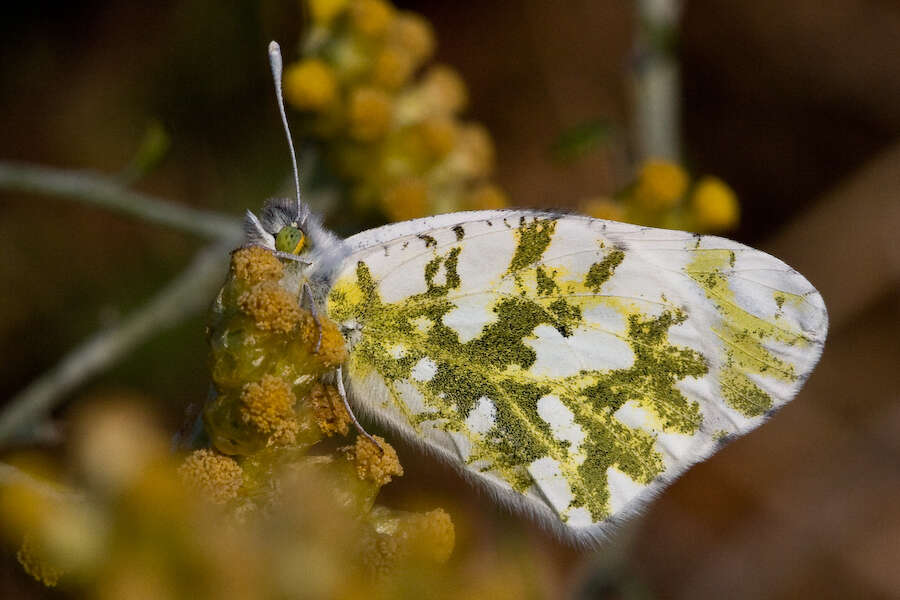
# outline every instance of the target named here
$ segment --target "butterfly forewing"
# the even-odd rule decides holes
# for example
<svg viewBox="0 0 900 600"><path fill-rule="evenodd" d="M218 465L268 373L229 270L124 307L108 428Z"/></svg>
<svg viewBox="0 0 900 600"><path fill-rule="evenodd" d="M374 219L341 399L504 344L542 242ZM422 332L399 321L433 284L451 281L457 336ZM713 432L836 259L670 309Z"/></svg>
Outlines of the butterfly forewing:
<svg viewBox="0 0 900 600"><path fill-rule="evenodd" d="M634 509L691 464L708 456L722 439L748 431L793 396L820 356L828 320L821 297L803 277L773 257L727 240L571 216L510 211L450 215L385 227L347 240L355 252L342 264L328 299L328 312L344 329L352 348L346 371L356 406L461 468L488 487L498 498L534 515L557 530L584 539L599 537L610 523Z"/></svg>

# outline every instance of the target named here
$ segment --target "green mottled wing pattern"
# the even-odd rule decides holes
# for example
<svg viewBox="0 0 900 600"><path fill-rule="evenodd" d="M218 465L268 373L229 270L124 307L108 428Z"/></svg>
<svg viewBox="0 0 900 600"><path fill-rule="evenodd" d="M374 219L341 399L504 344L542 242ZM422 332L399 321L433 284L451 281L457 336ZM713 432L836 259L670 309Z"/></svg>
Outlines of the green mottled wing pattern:
<svg viewBox="0 0 900 600"><path fill-rule="evenodd" d="M803 277L771 256L727 240L578 217L527 212L497 211L448 215L436 220L390 226L347 240L354 251L340 269L327 300L328 314L340 324L352 349L345 370L354 406L461 468L502 500L579 539L599 538L607 526L638 507L691 464L710 456L722 439L747 432L794 395L821 355L828 320L821 297Z"/></svg>

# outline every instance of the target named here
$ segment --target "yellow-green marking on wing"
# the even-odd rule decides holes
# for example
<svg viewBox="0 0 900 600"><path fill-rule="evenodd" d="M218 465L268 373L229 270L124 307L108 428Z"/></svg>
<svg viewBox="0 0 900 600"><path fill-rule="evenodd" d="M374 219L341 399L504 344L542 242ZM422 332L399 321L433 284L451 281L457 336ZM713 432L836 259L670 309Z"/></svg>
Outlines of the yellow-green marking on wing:
<svg viewBox="0 0 900 600"><path fill-rule="evenodd" d="M653 431L690 436L698 431L704 418L697 402L686 397L676 384L688 378L700 378L708 373L708 362L698 351L671 343L668 330L684 322L689 316L675 304L647 313L641 303L603 295L604 286L615 277L616 269L627 263L629 250L597 243L594 257L582 272L570 272L545 254L558 230L555 219L523 219L514 227L507 267L492 289L462 292L461 263L479 258L475 245L485 240L454 227L448 242L431 239L422 251L432 253L422 269L407 276L420 278L425 290L394 302L385 302L370 264L361 259L336 282L328 300L329 315L337 321L358 324L347 369L356 381L377 374L384 383L395 406L418 436L426 425L449 433L466 442L462 458L473 469L498 476L519 493L543 493L562 519L578 527L600 522L612 514L610 476L617 473L639 486L647 485L665 471L665 459L656 445L657 434L637 426L629 426L615 415L626 403L641 408L653 422ZM580 364L580 354L573 351L563 375L549 376L535 368L544 341L552 339L561 349L572 347L579 336L600 330L623 347L622 365ZM475 296L493 315L476 336L462 342L459 333L443 321L444 316ZM607 325L587 315L598 308L613 314L623 325L620 331L606 331ZM410 386L421 398L421 406L408 403Z"/></svg>
<svg viewBox="0 0 900 600"><path fill-rule="evenodd" d="M789 297L792 302L802 302L802 297L785 292L774 292L773 296L778 310L771 321L754 315L741 306L729 282L735 259L734 251L725 249L698 249L693 251L694 259L685 269L686 273L702 287L708 299L712 301L719 313L720 323L714 329L724 345L725 362L718 373L722 394L730 406L748 417L760 416L773 407L773 398L748 376L753 374L793 383L798 377L793 364L779 357L767 347L767 343L778 343L790 346L798 345L806 346L809 342L802 332L793 329L777 317Z"/></svg>

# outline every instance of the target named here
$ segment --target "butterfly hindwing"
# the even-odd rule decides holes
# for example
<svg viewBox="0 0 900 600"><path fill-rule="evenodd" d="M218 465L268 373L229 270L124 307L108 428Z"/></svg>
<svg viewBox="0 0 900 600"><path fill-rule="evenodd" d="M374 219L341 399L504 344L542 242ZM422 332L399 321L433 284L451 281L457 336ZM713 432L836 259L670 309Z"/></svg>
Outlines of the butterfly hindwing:
<svg viewBox="0 0 900 600"><path fill-rule="evenodd" d="M775 258L727 240L572 216L511 211L454 214L390 226L347 239L354 253L342 264L328 298L328 314L342 326L352 349L345 369L356 406L466 471L501 499L536 516L559 531L584 539L600 536L607 525L638 506L689 465L708 456L722 438L747 432L794 395L820 355L828 322L821 297L804 278Z"/></svg>

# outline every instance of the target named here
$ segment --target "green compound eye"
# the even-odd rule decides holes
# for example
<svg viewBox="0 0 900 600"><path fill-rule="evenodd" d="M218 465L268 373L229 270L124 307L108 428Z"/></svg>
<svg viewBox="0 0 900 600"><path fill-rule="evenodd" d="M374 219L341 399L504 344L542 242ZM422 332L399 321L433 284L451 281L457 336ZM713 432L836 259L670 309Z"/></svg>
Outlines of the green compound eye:
<svg viewBox="0 0 900 600"><path fill-rule="evenodd" d="M296 255L301 253L306 244L306 238L304 232L299 228L291 226L285 226L279 232L276 237L275 244L276 250Z"/></svg>

